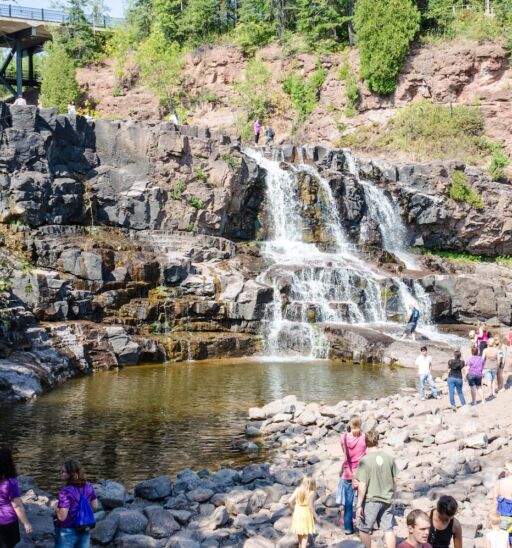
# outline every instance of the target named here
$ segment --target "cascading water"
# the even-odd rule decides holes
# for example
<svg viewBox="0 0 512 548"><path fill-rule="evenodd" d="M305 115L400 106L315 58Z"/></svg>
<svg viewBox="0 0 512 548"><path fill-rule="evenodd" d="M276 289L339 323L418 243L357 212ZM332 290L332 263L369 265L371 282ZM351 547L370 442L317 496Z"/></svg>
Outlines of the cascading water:
<svg viewBox="0 0 512 548"><path fill-rule="evenodd" d="M302 165L283 169L277 161L266 159L260 152L248 149L245 153L254 159L266 172L266 197L269 239L262 248L264 256L271 262L271 266L262 276L262 280L274 287L274 302L268 309L268 329L265 337L267 354L283 357L291 354L316 358L328 358L329 344L324 328L329 324L357 324L362 325L388 323L389 302L394 301L393 315L403 316L407 311L407 305L412 302L417 305L417 301L405 283L373 270L350 243L344 231L332 191L327 181L311 166ZM311 222L304 209L300 194L300 177L312 177L318 186L315 205L316 216L315 223L322 229L322 241L313 243L307 240ZM367 199L375 199L375 194L368 193Z"/></svg>

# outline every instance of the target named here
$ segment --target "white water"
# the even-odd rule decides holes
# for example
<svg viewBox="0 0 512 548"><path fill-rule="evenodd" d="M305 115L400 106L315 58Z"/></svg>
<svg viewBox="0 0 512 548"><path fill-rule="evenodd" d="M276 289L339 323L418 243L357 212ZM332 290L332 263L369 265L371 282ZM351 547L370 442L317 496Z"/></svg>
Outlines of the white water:
<svg viewBox="0 0 512 548"><path fill-rule="evenodd" d="M274 287L274 301L268 310L268 327L265 338L267 354L279 357L298 355L310 358L327 358L330 344L323 328L332 324L353 324L365 326L373 324L389 324L387 304L394 301L394 314L406 319L409 304L415 304L423 313L424 317L429 314L430 304L427 296L418 283L414 290L421 299L421 303L402 280L378 272L360 256L345 234L338 210L329 184L310 166L303 165L282 169L277 161L265 159L258 151L246 150L246 154L254 159L266 172L266 196L270 238L263 247L262 252L272 265L262 276L262 281ZM318 183L319 219L324 232L328 237L328 251L320 248L319 244L305 242L304 235L308 228L308 219L304 212L299 193L299 174L312 176ZM391 235L391 230L396 224L397 215L405 235L405 227L386 197L387 203L385 207L373 204L368 208L379 218L385 219L381 224L384 245L389 251L406 253L401 231ZM382 197L368 188L366 198L369 203L376 200L382 202ZM281 288L286 288L285 294L280 293Z"/></svg>

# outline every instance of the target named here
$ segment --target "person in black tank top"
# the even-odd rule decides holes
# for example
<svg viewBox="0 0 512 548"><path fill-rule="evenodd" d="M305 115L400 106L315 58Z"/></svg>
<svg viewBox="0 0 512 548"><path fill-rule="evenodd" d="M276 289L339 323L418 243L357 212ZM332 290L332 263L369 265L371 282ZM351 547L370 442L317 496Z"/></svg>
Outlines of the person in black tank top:
<svg viewBox="0 0 512 548"><path fill-rule="evenodd" d="M428 542L434 548L449 548L453 537L454 548L462 548L462 528L459 521L454 517L457 511L458 507L456 500L452 496L442 495L439 499L437 503L436 509L431 511L430 516L431 525L429 533Z"/></svg>

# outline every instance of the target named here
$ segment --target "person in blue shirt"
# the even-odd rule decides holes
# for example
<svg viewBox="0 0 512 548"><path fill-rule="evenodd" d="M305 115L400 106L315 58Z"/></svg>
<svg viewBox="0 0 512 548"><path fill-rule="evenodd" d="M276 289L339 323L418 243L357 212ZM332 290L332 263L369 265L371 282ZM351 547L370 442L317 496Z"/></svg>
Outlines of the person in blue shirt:
<svg viewBox="0 0 512 548"><path fill-rule="evenodd" d="M415 333L420 316L420 311L411 303L409 306L411 313L402 337L403 338L411 334L412 339L415 340Z"/></svg>

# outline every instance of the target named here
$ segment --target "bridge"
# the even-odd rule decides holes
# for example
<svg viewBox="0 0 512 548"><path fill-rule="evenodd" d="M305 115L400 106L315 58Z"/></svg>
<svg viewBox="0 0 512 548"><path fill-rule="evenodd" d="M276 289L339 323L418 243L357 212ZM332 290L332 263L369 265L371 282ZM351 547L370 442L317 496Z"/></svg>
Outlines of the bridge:
<svg viewBox="0 0 512 548"><path fill-rule="evenodd" d="M0 69L0 84L4 85L13 96L22 96L23 85L33 86L36 82L34 71L33 56L41 50L45 42L51 39L51 26L69 24L69 14L63 11L15 5L0 5L0 48L8 48L9 52ZM88 23L97 31L104 31L110 28L123 24L124 19L102 15L98 16L92 15L86 15ZM13 58L15 59L16 77L7 75L7 70ZM28 59L28 67L23 71L23 58Z"/></svg>

